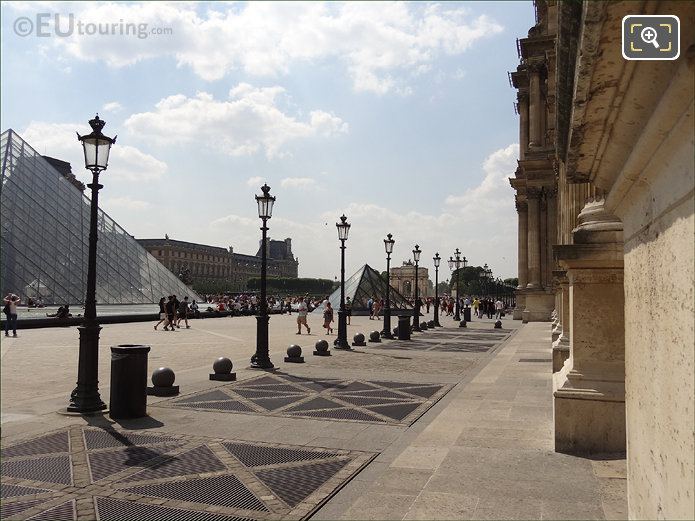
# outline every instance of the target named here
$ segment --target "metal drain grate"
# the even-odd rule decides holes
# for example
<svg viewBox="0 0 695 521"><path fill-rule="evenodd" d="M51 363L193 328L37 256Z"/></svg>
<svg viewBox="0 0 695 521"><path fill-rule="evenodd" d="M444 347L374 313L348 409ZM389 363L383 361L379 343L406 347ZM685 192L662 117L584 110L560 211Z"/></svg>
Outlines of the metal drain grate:
<svg viewBox="0 0 695 521"><path fill-rule="evenodd" d="M419 403L406 403L402 404L386 405L368 407L369 410L373 411L398 421L402 420L415 410L422 404Z"/></svg>
<svg viewBox="0 0 695 521"><path fill-rule="evenodd" d="M122 492L138 494L146 496L163 498L220 506L267 512L268 510L264 504L243 484L235 476L227 475L183 481L154 484L122 489Z"/></svg>
<svg viewBox="0 0 695 521"><path fill-rule="evenodd" d="M354 396L346 395L344 396L336 396L336 398L351 404L361 406L378 405L382 405L389 402L382 398L372 397ZM420 405L420 403L417 404Z"/></svg>
<svg viewBox="0 0 695 521"><path fill-rule="evenodd" d="M64 431L52 434L28 441L20 443L16 445L2 449L1 454L3 458L22 456L48 454L61 453L69 451L68 433Z"/></svg>
<svg viewBox="0 0 695 521"><path fill-rule="evenodd" d="M227 442L222 445L236 458L248 467L252 467L285 463L307 461L329 458L337 456L337 453L292 449Z"/></svg>
<svg viewBox="0 0 695 521"><path fill-rule="evenodd" d="M286 412L304 411L309 410L323 409L338 408L344 406L322 397L317 397L307 402L300 404L285 411Z"/></svg>
<svg viewBox="0 0 695 521"><path fill-rule="evenodd" d="M199 409L210 409L234 412L255 412L255 411L243 403L238 401L234 401L230 400L231 401L205 402L181 405L184 407Z"/></svg>
<svg viewBox="0 0 695 521"><path fill-rule="evenodd" d="M77 518L74 500L71 500L29 518L29 521L73 521Z"/></svg>
<svg viewBox="0 0 695 521"><path fill-rule="evenodd" d="M360 396L380 398L409 399L408 397L402 394L398 394L394 392L387 390L372 390L368 391L356 391L348 393L354 396ZM342 396L342 392L336 392L334 396L338 397Z"/></svg>
<svg viewBox="0 0 695 521"><path fill-rule="evenodd" d="M167 460L155 466L144 470L122 480L123 482L136 481L140 481L206 473L226 470L225 466L214 454L207 446L203 445Z"/></svg>
<svg viewBox="0 0 695 521"><path fill-rule="evenodd" d="M0 518L5 519L9 517L14 516L35 506L45 501L46 500L33 500L29 501L15 502L11 503L3 502L0 506Z"/></svg>
<svg viewBox="0 0 695 521"><path fill-rule="evenodd" d="M155 444L164 443L175 441L174 438L163 436L145 435L128 433L128 434L121 433L113 430L101 430L85 429L83 432L87 449L94 449L118 447L133 445Z"/></svg>
<svg viewBox="0 0 695 521"><path fill-rule="evenodd" d="M404 392L424 398L429 398L434 395L442 389L442 386L421 386L423 387L411 388L404 388L399 391Z"/></svg>
<svg viewBox="0 0 695 521"><path fill-rule="evenodd" d="M409 383L403 382L391 382L373 381L375 382L370 382L384 387L390 388L397 389L404 387L411 387L417 385L416 383L410 382Z"/></svg>
<svg viewBox="0 0 695 521"><path fill-rule="evenodd" d="M2 462L0 473L4 476L23 479L28 479L40 482L44 482L68 485L72 484L70 456L66 455L60 456L49 456L37 457L30 460L8 461L6 460Z"/></svg>
<svg viewBox="0 0 695 521"><path fill-rule="evenodd" d="M175 401L176 404L181 404L199 402L208 401L229 400L231 397L225 393L219 390L215 390L213 391L204 393L191 396Z"/></svg>
<svg viewBox="0 0 695 521"><path fill-rule="evenodd" d="M8 484L2 484L0 487L0 496L2 499L25 496L29 495L38 494L51 491L47 489L28 487L21 486Z"/></svg>
<svg viewBox="0 0 695 521"><path fill-rule="evenodd" d="M252 399L253 402L268 410L272 411L276 410L305 398L305 396L294 396L292 397L261 398Z"/></svg>
<svg viewBox="0 0 695 521"><path fill-rule="evenodd" d="M106 477L132 467L142 466L146 462L161 456L180 445L177 443L153 448L140 447L134 446L112 451L92 453L88 455L89 466L93 482L98 481Z"/></svg>
<svg viewBox="0 0 695 521"><path fill-rule="evenodd" d="M527 358L523 359L519 359L519 362L528 362L537 363L552 362L552 360L550 359L543 359L537 358L539 359L533 358Z"/></svg>
<svg viewBox="0 0 695 521"><path fill-rule="evenodd" d="M247 518L232 517L211 513L153 505L136 503L128 501L97 497L96 504L99 521L133 521L154 520L179 521L253 521Z"/></svg>
<svg viewBox="0 0 695 521"><path fill-rule="evenodd" d="M235 393L246 398L273 398L278 397L278 393L271 391L242 388L232 389ZM299 390L298 394L302 392Z"/></svg>
<svg viewBox="0 0 695 521"><path fill-rule="evenodd" d="M343 408L339 409L334 409L322 411L310 411L298 412L291 414L294 416L300 416L331 419L346 420L356 420L374 422L383 422L384 420L370 415L355 409Z"/></svg>
<svg viewBox="0 0 695 521"><path fill-rule="evenodd" d="M302 393L306 392L304 389L286 384L280 384L276 385L267 385L256 387L258 386L248 387L257 390L265 390L283 394L283 393L294 394Z"/></svg>
<svg viewBox="0 0 695 521"><path fill-rule="evenodd" d="M344 386L340 386L336 391L342 392L363 391L371 391L379 389L373 386L374 385L370 385L360 382L356 381L348 384Z"/></svg>
<svg viewBox="0 0 695 521"><path fill-rule="evenodd" d="M291 507L296 506L329 480L347 464L350 460L340 460L296 467L260 471L256 472L257 477L272 491Z"/></svg>

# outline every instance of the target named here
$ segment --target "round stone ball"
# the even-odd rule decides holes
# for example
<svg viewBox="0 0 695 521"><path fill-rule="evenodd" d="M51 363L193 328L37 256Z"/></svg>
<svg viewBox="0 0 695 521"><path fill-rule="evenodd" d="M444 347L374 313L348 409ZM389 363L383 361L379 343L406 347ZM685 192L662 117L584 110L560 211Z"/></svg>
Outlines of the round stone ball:
<svg viewBox="0 0 695 521"><path fill-rule="evenodd" d="M233 366L232 362L229 358L223 357L219 357L213 364L213 369L216 374L227 374L231 373Z"/></svg>
<svg viewBox="0 0 695 521"><path fill-rule="evenodd" d="M372 331L369 336L370 340L373 341L378 341L380 338L380 332L378 331Z"/></svg>
<svg viewBox="0 0 695 521"><path fill-rule="evenodd" d="M502 328L502 324L501 320L497 320L495 323L494 327L497 328Z"/></svg>
<svg viewBox="0 0 695 521"><path fill-rule="evenodd" d="M363 343L365 342L365 338L364 334L360 333L359 333L355 335L354 335L353 339L355 343Z"/></svg>
<svg viewBox="0 0 695 521"><path fill-rule="evenodd" d="M300 346L296 345L290 345L287 349L287 356L291 358L301 357L302 353L302 350Z"/></svg>
<svg viewBox="0 0 695 521"><path fill-rule="evenodd" d="M393 335L397 336L398 334L398 327L395 327L393 330Z"/></svg>
<svg viewBox="0 0 695 521"><path fill-rule="evenodd" d="M151 379L154 386L157 387L171 387L175 380L175 374L173 370L167 367L161 367L153 371Z"/></svg>
<svg viewBox="0 0 695 521"><path fill-rule="evenodd" d="M434 328L435 326L435 322L432 320L431 320L427 322L428 327L430 328Z"/></svg>
<svg viewBox="0 0 695 521"><path fill-rule="evenodd" d="M423 330L423 331L428 329L428 326L426 322L424 322L420 324L420 329Z"/></svg>
<svg viewBox="0 0 695 521"><path fill-rule="evenodd" d="M328 351L329 345L327 341L325 340L320 340L316 342L315 346L315 350L318 352L326 352Z"/></svg>

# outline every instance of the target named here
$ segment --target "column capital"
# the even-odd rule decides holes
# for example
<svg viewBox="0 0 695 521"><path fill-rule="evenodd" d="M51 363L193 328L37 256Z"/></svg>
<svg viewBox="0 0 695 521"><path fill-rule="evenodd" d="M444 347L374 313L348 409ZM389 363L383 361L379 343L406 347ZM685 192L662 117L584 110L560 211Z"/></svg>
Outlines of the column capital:
<svg viewBox="0 0 695 521"><path fill-rule="evenodd" d="M537 200L541 198L542 192L542 188L538 187L527 187L526 191L526 195L528 199L533 199Z"/></svg>
<svg viewBox="0 0 695 521"><path fill-rule="evenodd" d="M519 213L528 211L528 206L526 201L524 200L517 199L515 202L516 209Z"/></svg>
<svg viewBox="0 0 695 521"><path fill-rule="evenodd" d="M532 74L537 74L545 71L546 67L545 60L542 58L527 59L527 70Z"/></svg>
<svg viewBox="0 0 695 521"><path fill-rule="evenodd" d="M528 102L529 98L529 94L528 90L522 90L520 89L517 93L517 101L520 102Z"/></svg>

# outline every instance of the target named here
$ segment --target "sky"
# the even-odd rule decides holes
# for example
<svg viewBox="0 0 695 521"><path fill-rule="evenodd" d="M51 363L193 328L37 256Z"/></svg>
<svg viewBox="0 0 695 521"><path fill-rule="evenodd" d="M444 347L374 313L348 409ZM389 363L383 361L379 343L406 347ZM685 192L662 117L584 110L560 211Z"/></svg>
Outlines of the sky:
<svg viewBox="0 0 695 521"><path fill-rule="evenodd" d="M37 152L71 162L74 174L85 182L89 177L75 133L89 133L88 121L97 113L106 121L105 134L118 137L101 180L100 206L137 239L162 237L232 248L238 253L256 254L260 235L255 196L266 181L277 199L269 226L272 239L291 237L301 276L333 278L339 274L340 253L335 223L343 212L352 225L347 243L346 270L348 275L366 263L379 270L385 269L384 237L391 232L395 240L392 266L411 258L415 243L423 250L421 263L434 279L431 257L437 252L446 260L458 247L473 266L487 263L500 278L516 277L517 224L513 193L507 179L514 174L518 153L518 122L513 107L515 95L506 75L518 65L515 39L525 35L534 22L532 2L511 2L305 3L87 2L2 2L1 128L16 130ZM449 268L443 262L439 280L449 278Z"/></svg>

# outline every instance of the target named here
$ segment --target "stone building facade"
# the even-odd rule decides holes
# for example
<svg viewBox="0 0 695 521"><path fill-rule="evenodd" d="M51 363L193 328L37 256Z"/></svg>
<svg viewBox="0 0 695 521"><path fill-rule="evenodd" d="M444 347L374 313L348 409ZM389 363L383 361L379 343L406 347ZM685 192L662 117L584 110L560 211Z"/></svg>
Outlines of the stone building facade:
<svg viewBox="0 0 695 521"><path fill-rule="evenodd" d="M394 288L401 294L406 297L414 297L415 293L415 266L412 260L407 260L400 266L390 268L390 285ZM428 269L423 267L419 266L417 275L418 279L418 288L419 296L423 297L429 295L429 282Z"/></svg>
<svg viewBox="0 0 695 521"><path fill-rule="evenodd" d="M527 321L552 321L553 386L555 442L558 452L627 452L629 518L636 519L695 519L694 379L694 182L695 2L579 2L540 0L535 2L536 24L518 44L520 64L510 79L517 90L520 127L520 164L512 179L519 219L517 308L513 317ZM626 61L621 54L621 22L626 15L677 15L680 20L680 57L672 61Z"/></svg>
<svg viewBox="0 0 695 521"><path fill-rule="evenodd" d="M261 245L259 240L259 249L256 255L236 254L231 246L227 249L218 247L170 239L166 236L162 239L138 239L139 243L152 255L177 276L188 274L193 285L203 281L217 281L224 282L229 291L243 291L247 289L248 279L259 277L261 268ZM298 277L298 261L292 254L291 238L282 241L267 239L268 277L294 278Z"/></svg>

